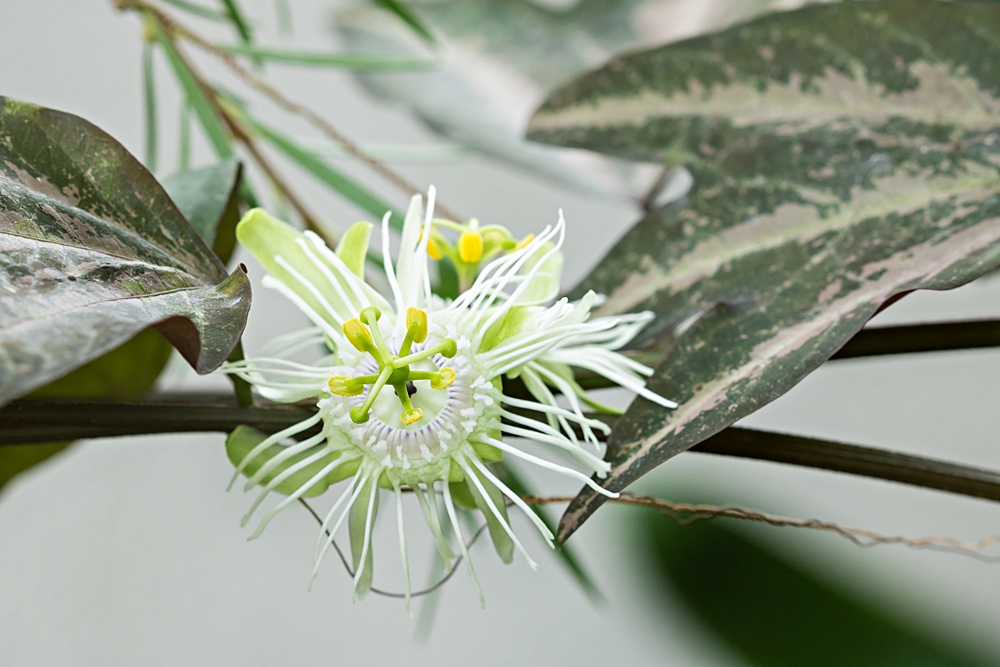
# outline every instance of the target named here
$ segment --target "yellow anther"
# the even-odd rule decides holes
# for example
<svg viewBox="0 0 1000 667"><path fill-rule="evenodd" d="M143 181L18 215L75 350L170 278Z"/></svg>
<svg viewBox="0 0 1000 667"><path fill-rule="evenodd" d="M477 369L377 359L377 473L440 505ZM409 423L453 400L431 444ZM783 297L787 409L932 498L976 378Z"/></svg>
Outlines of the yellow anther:
<svg viewBox="0 0 1000 667"><path fill-rule="evenodd" d="M532 242L535 238L534 234L530 233L522 239L514 248L513 251L517 251L522 249Z"/></svg>
<svg viewBox="0 0 1000 667"><path fill-rule="evenodd" d="M359 351L364 352L368 352L375 349L374 342L369 331L358 318L353 318L346 321L343 325L343 331L349 342Z"/></svg>
<svg viewBox="0 0 1000 667"><path fill-rule="evenodd" d="M422 419L423 415L423 411L419 408L414 408L410 411L404 411L400 414L400 418L403 424L408 426Z"/></svg>
<svg viewBox="0 0 1000 667"><path fill-rule="evenodd" d="M350 376L334 376L328 379L329 390L333 393L340 396L353 396L360 395L364 390L364 383L349 384Z"/></svg>
<svg viewBox="0 0 1000 667"><path fill-rule="evenodd" d="M458 241L458 249L460 258L463 262L470 263L476 263L481 260L483 253L483 238L480 232L471 230L467 230L462 232Z"/></svg>
<svg viewBox="0 0 1000 667"><path fill-rule="evenodd" d="M442 390L450 386L454 381L456 377L455 371L449 367L444 367L439 370L436 378L430 380L430 387L435 390Z"/></svg>
<svg viewBox="0 0 1000 667"><path fill-rule="evenodd" d="M426 310L412 307L407 310L406 320L407 331L412 333L412 341L418 343L422 343L426 339L428 327Z"/></svg>

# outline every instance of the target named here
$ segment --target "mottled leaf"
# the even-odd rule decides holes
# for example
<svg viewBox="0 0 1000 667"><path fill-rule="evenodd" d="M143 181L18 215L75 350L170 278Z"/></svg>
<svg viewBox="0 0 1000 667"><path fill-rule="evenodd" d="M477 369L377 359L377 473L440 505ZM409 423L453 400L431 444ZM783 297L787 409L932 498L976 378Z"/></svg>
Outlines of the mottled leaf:
<svg viewBox="0 0 1000 667"><path fill-rule="evenodd" d="M163 179L162 185L177 206L201 237L224 263L228 261L235 247L235 227L239 220L239 191L242 169L240 162L234 157L211 166L190 170L181 170Z"/></svg>
<svg viewBox="0 0 1000 667"><path fill-rule="evenodd" d="M955 288L1000 265L1000 66L1000 8L911 0L823 5L766 17L738 28L618 59L558 91L532 119L532 138L635 158L686 163L695 183L686 200L649 215L630 231L577 290L593 288L610 296L601 313L652 309L658 317L634 345L654 344L694 315L704 315L678 337L650 384L652 389L682 405L670 413L641 400L634 403L611 437L609 488L622 489L641 475L783 394L837 351L880 307L910 290ZM566 512L560 534L566 538L602 501L586 492Z"/></svg>
<svg viewBox="0 0 1000 667"><path fill-rule="evenodd" d="M250 283L241 269L230 275L145 168L110 136L79 117L0 97L0 404L42 386L123 343L144 328L154 324L199 372L209 372L223 362L240 339L250 302Z"/></svg>
<svg viewBox="0 0 1000 667"><path fill-rule="evenodd" d="M804 563L792 561L789 550L776 551L716 522L682 526L649 512L637 527L640 552L639 572L652 595L674 619L678 600L705 632L742 659L741 664L765 667L883 667L891 665L914 667L972 667L996 664L955 637L938 636L909 626L886 609L851 595Z"/></svg>

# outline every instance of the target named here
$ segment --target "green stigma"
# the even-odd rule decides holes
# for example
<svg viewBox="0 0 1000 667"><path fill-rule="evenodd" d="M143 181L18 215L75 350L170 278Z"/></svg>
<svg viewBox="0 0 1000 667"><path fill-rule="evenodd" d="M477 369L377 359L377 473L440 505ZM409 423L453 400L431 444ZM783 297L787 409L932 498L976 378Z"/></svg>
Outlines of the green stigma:
<svg viewBox="0 0 1000 667"><path fill-rule="evenodd" d="M415 353L410 352L413 343L423 343L427 336L427 314L423 309L409 308L406 315L407 330L398 355L393 355L387 346L377 323L381 316L380 310L372 306L361 311L359 318L352 318L344 323L343 330L348 340L358 351L370 354L377 363L380 370L374 374L353 377L347 376L334 376L329 379L328 386L332 393L342 396L356 396L362 394L366 385L372 385L364 403L351 409L350 414L352 421L359 424L367 422L370 416L370 410L381 391L387 384L393 388L402 406L400 421L408 426L417 422L424 416L422 410L412 405L406 383L418 381L429 381L431 389L442 390L451 385L455 378L454 370L446 366L433 372L411 370L410 365L438 354L450 359L457 353L457 345L453 339L445 338L435 345Z"/></svg>

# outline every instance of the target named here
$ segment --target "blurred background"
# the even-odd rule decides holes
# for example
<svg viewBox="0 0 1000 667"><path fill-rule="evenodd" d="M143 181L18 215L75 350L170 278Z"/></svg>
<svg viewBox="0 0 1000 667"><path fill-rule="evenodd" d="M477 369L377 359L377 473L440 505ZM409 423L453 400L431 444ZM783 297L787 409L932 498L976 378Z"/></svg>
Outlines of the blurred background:
<svg viewBox="0 0 1000 667"><path fill-rule="evenodd" d="M316 522L303 511L287 511L252 544L238 525L250 498L224 489L232 472L219 434L129 438L82 442L11 482L0 491L0 663L14 665L250 665L312 663L379 665L987 665L1000 663L1000 567L960 556L888 546L862 549L836 536L722 520L685 528L646 510L604 506L571 541L600 593L587 594L518 516L514 526L541 567L534 573L519 559L504 567L484 539L471 551L488 604L483 612L462 571L411 621L400 601L374 596L352 605L350 577L331 558L311 593L306 592ZM519 237L554 221L561 206L568 220L564 287L574 286L641 214L636 203L657 172L572 152L535 148L518 139L534 109L554 86L624 50L659 44L722 27L760 12L799 4L727 0L585 3L595 14L547 42L532 33L533 4L513 1L481 3L484 12L447 12L447 2L427 12L450 37L441 47L442 68L433 72L352 75L346 71L267 64L264 75L292 99L301 100L420 187L436 184L441 202L464 216L506 225ZM744 423L763 428L864 444L998 469L1000 351L969 351L832 362ZM0 0L0 94L79 114L143 156L142 26L134 15L119 13L107 0ZM1000 509L988 502L833 473L698 454L683 454L641 480L633 490L675 500L730 505L909 536L948 535L973 541L1000 530ZM246 0L243 5L261 43L329 51L381 44L402 54L420 44L389 12L333 0ZM912 294L876 318L879 324L998 316L1000 281L990 277L953 292ZM240 252L255 285L254 304L244 341L251 355L263 342L306 322L292 305L259 285L262 271ZM164 60L154 60L160 113L158 176L180 166L181 95ZM321 220L337 229L366 216L279 155L272 156ZM254 112L289 134L307 138L340 168L402 206L400 195L338 154L303 122L261 103ZM376 539L376 586L401 590L394 529L384 522ZM174 358L160 389L227 390L224 377L199 377ZM416 582L430 581L432 544L422 530L408 533ZM578 490L560 478L524 469L536 487L554 495ZM558 30L576 3L538 0ZM208 144L196 130L190 160L195 166L215 161ZM232 43L229 25L193 22L208 36ZM227 72L205 60L205 72L236 87Z"/></svg>

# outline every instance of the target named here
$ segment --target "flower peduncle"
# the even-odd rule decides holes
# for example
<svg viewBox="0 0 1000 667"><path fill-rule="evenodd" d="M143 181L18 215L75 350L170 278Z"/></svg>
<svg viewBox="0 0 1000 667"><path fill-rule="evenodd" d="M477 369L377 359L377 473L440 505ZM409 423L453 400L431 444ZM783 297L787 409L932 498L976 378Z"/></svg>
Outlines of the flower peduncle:
<svg viewBox="0 0 1000 667"><path fill-rule="evenodd" d="M434 371L412 371L410 365L438 354L451 359L457 352L457 344L452 338L444 338L434 345L415 353L409 353L413 343L422 344L427 338L427 312L418 308L409 308L406 316L407 330L400 348L400 355L393 355L388 348L378 323L382 313L376 308L371 306L361 311L359 318L353 318L345 322L342 328L347 339L357 350L371 355L378 365L379 373L353 377L341 375L330 377L327 384L332 393L342 396L357 396L363 393L365 386L372 385L362 405L351 408L350 417L357 424L368 422L372 406L383 388L387 385L392 387L403 409L400 415L401 422L408 427L423 418L423 411L412 404L408 384L417 381L428 381L432 390L444 390L454 382L456 375L451 367L441 367Z"/></svg>

